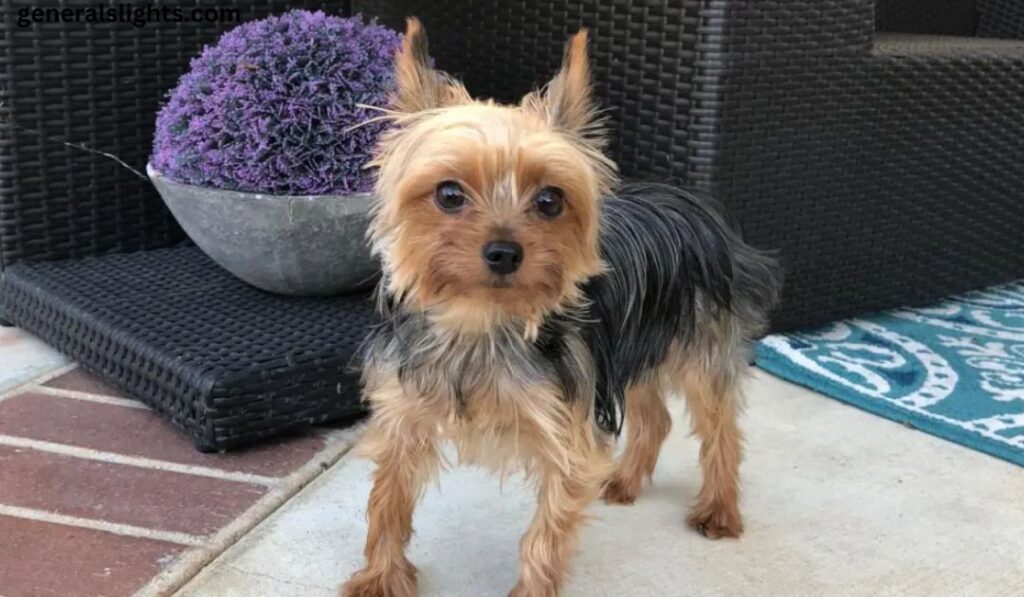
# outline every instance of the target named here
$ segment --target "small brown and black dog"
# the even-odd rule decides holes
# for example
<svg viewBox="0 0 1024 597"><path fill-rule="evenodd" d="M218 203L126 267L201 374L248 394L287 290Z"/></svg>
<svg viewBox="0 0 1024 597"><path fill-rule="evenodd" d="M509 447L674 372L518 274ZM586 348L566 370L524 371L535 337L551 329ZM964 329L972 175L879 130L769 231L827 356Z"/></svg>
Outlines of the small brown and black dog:
<svg viewBox="0 0 1024 597"><path fill-rule="evenodd" d="M570 39L561 70L547 86L510 106L472 99L460 83L430 67L425 33L417 20L411 18L396 60L396 93L386 117L394 123L377 149L377 198L370 235L385 272L378 291L383 321L363 347L365 396L373 411L361 450L377 464L368 509L367 563L341 588L344 596L414 596L417 572L405 555L416 501L444 464L438 442L451 441L461 461L502 471L522 470L538 484L537 514L521 541L519 580L511 596L555 596L565 581L571 553L588 505L600 495L609 503L632 504L652 471L671 424L665 394L683 392L699 439L704 482L688 523L710 538L739 536L743 529L737 502L741 436L736 424L748 344L762 329L779 292L777 262L745 244L727 226L709 197L663 185L617 186L615 164L605 156L602 126L592 99L585 30ZM624 454L614 462L614 439L625 420L628 430Z"/></svg>

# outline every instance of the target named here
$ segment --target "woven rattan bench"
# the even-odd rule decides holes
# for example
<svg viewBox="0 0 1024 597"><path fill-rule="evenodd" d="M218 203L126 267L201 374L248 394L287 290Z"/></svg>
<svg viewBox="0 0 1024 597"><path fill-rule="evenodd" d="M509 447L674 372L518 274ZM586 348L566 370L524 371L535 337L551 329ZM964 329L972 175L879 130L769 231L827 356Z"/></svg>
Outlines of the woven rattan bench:
<svg viewBox="0 0 1024 597"><path fill-rule="evenodd" d="M365 295L334 298L287 298L267 293L236 280L196 249L188 246L119 255L49 262L32 266L16 265L5 271L1 291L8 316L113 385L139 398L187 432L201 451L226 449L310 425L355 418L363 413L352 357L374 316L370 299Z"/></svg>

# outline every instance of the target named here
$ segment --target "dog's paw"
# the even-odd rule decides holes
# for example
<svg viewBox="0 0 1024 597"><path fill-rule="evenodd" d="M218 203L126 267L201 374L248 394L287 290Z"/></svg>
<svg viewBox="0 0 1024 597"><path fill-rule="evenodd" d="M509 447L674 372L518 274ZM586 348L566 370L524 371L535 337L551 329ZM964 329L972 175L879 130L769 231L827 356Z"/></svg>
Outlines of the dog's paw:
<svg viewBox="0 0 1024 597"><path fill-rule="evenodd" d="M713 503L706 505L699 504L691 512L688 518L688 524L704 536L713 540L725 537L734 538L739 538L743 531L742 517L736 507Z"/></svg>
<svg viewBox="0 0 1024 597"><path fill-rule="evenodd" d="M416 568L407 562L402 566L395 567L385 573L365 568L352 576L340 589L340 597L416 597Z"/></svg>
<svg viewBox="0 0 1024 597"><path fill-rule="evenodd" d="M602 500L608 504L629 505L633 504L638 497L640 492L640 488L637 484L629 483L618 477L615 477L607 482L602 492Z"/></svg>

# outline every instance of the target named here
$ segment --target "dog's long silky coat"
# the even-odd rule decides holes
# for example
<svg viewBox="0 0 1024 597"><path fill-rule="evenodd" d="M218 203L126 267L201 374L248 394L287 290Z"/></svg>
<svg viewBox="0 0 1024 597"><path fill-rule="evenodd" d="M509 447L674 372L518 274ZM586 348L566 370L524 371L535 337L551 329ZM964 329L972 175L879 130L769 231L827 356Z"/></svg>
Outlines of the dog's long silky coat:
<svg viewBox="0 0 1024 597"><path fill-rule="evenodd" d="M529 94L515 107L473 100L459 83L430 67L423 28L412 18L396 60L397 91L388 117L395 124L381 142L376 161L379 173L370 240L385 269L379 292L382 319L363 349L365 396L374 411L360 449L377 464L368 512L367 564L342 587L344 596L414 595L415 569L405 556L415 501L443 464L438 442L452 441L462 462L481 464L503 472L523 470L538 483L538 511L521 544L520 580L511 594L554 596L565 580L570 554L587 505L599 495L613 503L632 503L651 474L670 425L665 394L684 393L701 447L704 484L689 517L690 524L711 538L740 535L742 524L737 502L741 437L736 423L749 342L761 332L779 293L779 269L774 259L749 247L727 226L713 200L699 193L661 185L617 185L614 165L603 153L603 133L592 102L584 31L570 40L562 70L543 91ZM615 463L612 444L624 421L627 439L623 456Z"/></svg>

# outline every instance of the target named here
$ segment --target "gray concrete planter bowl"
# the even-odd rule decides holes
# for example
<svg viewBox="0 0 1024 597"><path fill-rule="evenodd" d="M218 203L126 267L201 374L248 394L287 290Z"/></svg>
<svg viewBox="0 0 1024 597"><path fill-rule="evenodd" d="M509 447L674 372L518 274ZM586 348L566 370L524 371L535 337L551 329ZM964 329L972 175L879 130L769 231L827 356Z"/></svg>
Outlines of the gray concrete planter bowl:
<svg viewBox="0 0 1024 597"><path fill-rule="evenodd" d="M278 196L201 187L174 182L148 166L147 173L177 221L196 245L221 266L248 283L274 293L305 296L338 294L367 287L376 280L380 265L370 255L365 239L371 195L367 194L310 196Z"/></svg>

